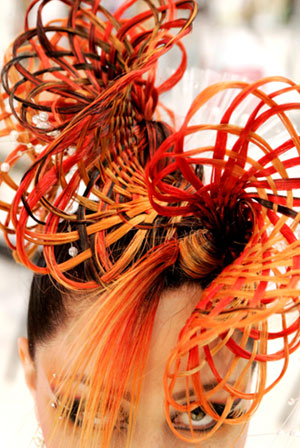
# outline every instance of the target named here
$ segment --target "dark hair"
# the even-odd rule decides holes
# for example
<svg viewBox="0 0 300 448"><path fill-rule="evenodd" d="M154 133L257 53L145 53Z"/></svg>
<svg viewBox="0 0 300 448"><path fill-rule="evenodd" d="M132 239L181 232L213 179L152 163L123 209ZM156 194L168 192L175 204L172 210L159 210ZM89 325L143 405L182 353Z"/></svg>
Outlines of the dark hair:
<svg viewBox="0 0 300 448"><path fill-rule="evenodd" d="M81 292L75 291L76 292L68 291L54 279L48 275L34 275L31 285L28 312L27 327L30 355L34 358L37 343L43 343L55 335L58 328L62 328L72 313L72 309L69 305L68 297L74 301L74 308L76 304L75 296L82 300L86 299L87 292L83 297ZM164 271L157 280L161 284L164 289L169 288L176 288L187 282L194 281L183 268L177 259L175 263ZM143 246L139 252L131 261L130 266L132 266L150 250L164 241L166 237L166 232L171 229L166 226L164 230L161 229L162 217L159 218L160 224L147 232ZM94 274L94 265L91 258L86 262L82 263L67 274L81 281L97 278ZM176 238L182 238L201 229L201 222L197 223L197 219L189 219L184 225L183 221L176 229ZM111 247L111 255L116 262L135 235L136 230L130 231L124 237ZM60 263L64 262L69 256L70 245L60 245L55 248L56 260ZM40 254L38 265L45 266L45 262L42 254ZM208 283L208 278L198 279L203 287ZM99 285L99 294L103 290L103 286ZM81 248L77 245L77 248L80 252ZM73 222L72 227L77 226ZM65 223L63 225L71 225Z"/></svg>
<svg viewBox="0 0 300 448"><path fill-rule="evenodd" d="M58 328L61 328L65 324L70 313L70 307L66 307L66 297L71 294L67 290L54 279L48 275L34 275L33 278L30 291L27 321L27 330L30 354L33 360L37 343L44 343L55 334ZM159 122L143 120L136 125L136 134L145 138L145 133L141 131L146 129L146 138L142 149L139 153L140 163L144 166L152 156L149 149L151 147L150 142L154 142L156 149L171 134L172 130L169 125L163 122ZM68 275L76 277L77 280L85 281L90 278L99 280L92 261L88 261L81 264L74 269L70 271ZM80 218L77 223L64 221L60 223L58 231L71 230L78 230L80 234L81 238L80 242L75 244L78 251L84 250L86 245L90 245L87 239L84 226L79 224ZM120 255L130 242L135 232L133 231L128 233L122 240L113 246L112 250L114 260L118 259ZM70 245L63 245L54 247L55 256L58 263L66 261L69 257ZM42 253L39 253L37 265L44 267L46 264ZM89 214L89 210L79 207L77 213L78 219L84 214ZM148 245L145 243L143 252L146 252ZM98 183L98 187L101 188L101 179ZM114 194L111 188L110 195ZM90 173L92 178L94 173ZM89 189L87 188L86 195Z"/></svg>
<svg viewBox="0 0 300 448"><path fill-rule="evenodd" d="M240 238L235 226L228 226L227 232L211 232L205 228L202 221L195 216L182 218L180 222L170 228L168 218L159 216L151 229L147 230L141 250L132 258L129 268L145 255L148 251L162 243L168 238L167 232L172 232L172 238L184 241L195 263L201 266L201 275L194 276L187 268L178 256L173 265L169 266L156 280L163 289L179 287L185 283L196 282L203 288L207 287L218 274L238 256L245 246L247 241L245 227L240 227ZM76 307L76 298L82 301L87 299L87 293L68 291L48 275L34 275L30 292L27 326L30 354L34 359L36 344L45 342L55 334L58 328L62 328L72 313L70 302ZM97 278L95 274L95 265L92 258L79 265L67 274L78 280L86 281ZM133 229L117 242L111 246L111 252L112 262L115 263L129 245L137 230ZM70 245L55 246L55 254L58 264L66 261L69 257ZM72 231L81 224L63 222L60 227L71 226ZM45 266L44 258L41 253L39 262L39 266ZM99 285L99 294L103 290L103 286ZM82 250L77 243L77 250Z"/></svg>
<svg viewBox="0 0 300 448"><path fill-rule="evenodd" d="M228 215L223 210L222 217L214 225L205 222L196 215L183 217L175 223L171 221L169 217L158 216L151 227L145 229L146 233L142 244L137 253L133 255L128 266L129 269L152 249L170 239L184 240L193 263L200 266L196 276L182 261L179 255L174 264L168 267L156 280L163 289L178 287L188 282L197 282L203 289L228 265L241 253L249 237L249 219L241 217L238 221L236 210L231 210ZM62 328L66 323L69 317L75 313L76 303L76 298L81 301L87 299L87 293L68 291L54 279L48 275L34 275L30 292L27 325L30 355L34 358L37 344L45 342L56 334L57 328ZM172 131L170 127L164 123L151 121L138 124L147 128L148 146L145 141L140 162L145 165L152 156L148 149L150 140L158 148ZM80 206L77 211L78 221L62 221L59 226L58 232L77 230L81 238L76 244L76 249L80 252L93 246L93 239L88 239L82 219L89 214L89 210ZM99 282L98 262L92 257L64 274L83 282L93 280L99 283L99 292L103 290L104 285ZM113 266L129 246L139 228L134 228L110 247L110 261ZM62 263L70 258L69 252L70 244L54 246L54 252L57 263ZM170 182L180 185L182 180L176 171L171 177ZM200 164L195 169L195 173L201 180L203 176L203 168ZM39 254L38 266L45 266L44 254ZM113 196L113 187L109 195ZM110 232L117 229L112 227ZM89 194L88 187L85 194ZM97 187L102 187L100 182ZM238 202L235 207L240 207Z"/></svg>

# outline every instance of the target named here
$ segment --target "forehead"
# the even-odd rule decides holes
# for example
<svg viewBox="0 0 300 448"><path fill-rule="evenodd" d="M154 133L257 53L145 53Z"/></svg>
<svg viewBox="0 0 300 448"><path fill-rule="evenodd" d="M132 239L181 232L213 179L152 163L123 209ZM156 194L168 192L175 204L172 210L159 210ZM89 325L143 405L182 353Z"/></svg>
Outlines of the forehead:
<svg viewBox="0 0 300 448"><path fill-rule="evenodd" d="M177 345L179 333L201 298L202 292L201 286L194 284L185 284L178 288L165 290L161 295L156 314L152 335L147 365L145 373L145 382L150 389L154 391L162 388L162 381L167 360L172 350ZM59 331L55 337L38 351L37 358L39 364L45 372L49 379L53 373L59 372L63 369L71 372L65 364L65 355L77 336L78 326L78 321L84 325L84 319L80 320L80 317L76 316L68 322L67 326ZM214 360L221 376L225 375L232 361L233 355L225 348L218 352ZM211 384L215 382L215 378L208 366L204 366L202 373L203 382L209 386ZM185 380L181 378L176 386L177 391L185 387ZM232 376L232 382L237 378L240 369L236 369ZM183 358L183 365L186 365L187 356ZM84 373L88 375L88 367Z"/></svg>
<svg viewBox="0 0 300 448"><path fill-rule="evenodd" d="M155 369L159 374L157 377L160 382L165 369L166 362L173 348L177 346L179 334L186 322L189 318L200 300L203 292L200 286L196 284L186 284L180 288L165 291L162 295L159 305L154 325L151 345L149 354L148 371L151 372ZM235 356L225 347L218 350L214 358L214 363L217 370L222 377L226 376ZM205 363L201 371L202 381L208 388L216 382L215 377L210 368ZM246 363L246 360L240 360L229 379L233 383L238 377ZM208 344L212 350L220 341L219 337ZM182 357L182 366L184 370L187 364L188 355ZM240 332L236 331L233 335L233 339L240 340L241 336ZM181 385L185 388L186 383L184 378L178 381L178 387Z"/></svg>
<svg viewBox="0 0 300 448"><path fill-rule="evenodd" d="M201 298L202 288L194 283L189 284L185 284L178 288L166 289L161 295L158 306L154 323L151 346L154 348L163 337L164 343L160 345L161 353L175 344L178 338L179 332ZM72 311L73 317L67 321L67 324L59 330L53 338L39 348L38 353L38 359L44 360L51 358L64 359L64 349L68 349L74 342L78 335L78 327L84 326L85 321L84 316L84 312L87 306L80 303L77 298L74 301L74 308L79 308ZM92 305L94 300L88 299L88 306ZM101 304L101 295L98 300ZM72 300L71 296L68 300L68 302ZM83 297L82 302L85 302ZM101 325L101 320L98 324Z"/></svg>

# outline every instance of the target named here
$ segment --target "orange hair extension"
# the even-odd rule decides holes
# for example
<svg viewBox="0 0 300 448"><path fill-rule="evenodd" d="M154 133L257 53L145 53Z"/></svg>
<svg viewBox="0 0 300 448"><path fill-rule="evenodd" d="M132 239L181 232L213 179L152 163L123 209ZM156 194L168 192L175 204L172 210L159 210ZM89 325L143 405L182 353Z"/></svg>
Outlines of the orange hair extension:
<svg viewBox="0 0 300 448"><path fill-rule="evenodd" d="M129 390L131 403L128 433L122 444L129 446L135 425L136 412L142 387L154 320L163 286L157 280L160 274L175 261L178 251L176 243L171 242L158 247L150 254L151 264L145 259L116 283L112 291L108 291L94 298L94 302L86 311L75 326L73 341L66 356L66 365L53 382L53 387L60 398L57 414L68 418L80 382L84 382L89 386L80 403L79 414L82 408L83 417L81 423L80 446L111 446L112 438L121 437L121 433L113 434L122 423L122 400ZM52 436L57 446L63 446L63 440L55 440L57 428L64 434L69 434L67 419L56 421ZM76 437L76 427L73 428L72 437ZM102 422L95 426L95 421Z"/></svg>
<svg viewBox="0 0 300 448"><path fill-rule="evenodd" d="M247 422L264 396L284 375L290 356L300 345L300 306L299 302L300 248L298 232L300 199L294 191L300 188L300 150L299 135L292 122L292 113L300 109L299 86L285 77L271 77L254 82L226 81L206 87L194 100L181 127L174 131L174 113L161 103L159 95L176 86L186 69L186 52L180 40L189 32L197 11L193 0L160 0L157 6L146 0L147 10L129 19L126 14L136 1L128 0L112 15L96 0L60 0L68 7L69 17L43 25L41 12L48 1L33 1L31 7L38 4L37 26L30 30L26 19L24 33L17 38L2 73L3 96L0 103L3 137L15 129L19 134L15 148L1 165L0 181L14 191L12 203L0 202L6 217L1 226L8 244L17 259L36 273L49 275L62 287L65 300L72 303L72 294L84 293L88 303L92 294L93 303L84 312L74 330L75 338L66 357L66 371L61 372L52 384L58 395L58 415L68 416L84 371L88 369L88 394L80 403L77 416L85 410L81 421L80 446L109 446L121 412L121 402L127 390L131 390L131 410L126 446L130 445L157 306L169 272L180 272L184 281L195 281L206 287L194 312L182 327L177 343L166 362L164 380L166 418L173 433L182 440L196 445L207 439L223 424L235 425ZM183 57L175 73L157 85L156 74L159 59L176 45ZM192 413L198 406L216 421L213 428L199 436L192 427ZM218 122L199 122L199 115L204 107L210 108L214 101L219 102L222 115ZM172 410L189 414L190 435L177 430L171 417ZM13 170L19 159L29 155L30 164L19 185L13 179ZM271 385L267 379L267 367L274 360L283 360L282 372ZM186 404L176 402L173 392L177 381L183 378L186 384ZM226 395L226 404L220 416L210 399L219 390ZM228 354L229 367L225 375L220 372L217 356L221 350ZM243 413L231 415L232 405L242 398L247 402ZM267 138L263 132L274 124L282 131L277 139ZM216 381L208 391L204 386L204 369L211 371ZM33 255L42 246L46 266L40 267L34 262ZM254 365L259 369L253 388L247 387ZM69 431L66 421L57 419L53 440L58 428ZM85 279L77 278L76 268L84 266ZM57 257L59 247L67 252L64 260ZM251 108L241 123L240 114L247 106ZM195 390L197 400L190 400L189 389ZM224 93L230 93L228 105L223 104ZM210 135L210 143L206 144L204 136ZM277 324L276 331L272 327L273 318ZM95 419L102 423L95 428ZM275 340L278 348L271 348Z"/></svg>

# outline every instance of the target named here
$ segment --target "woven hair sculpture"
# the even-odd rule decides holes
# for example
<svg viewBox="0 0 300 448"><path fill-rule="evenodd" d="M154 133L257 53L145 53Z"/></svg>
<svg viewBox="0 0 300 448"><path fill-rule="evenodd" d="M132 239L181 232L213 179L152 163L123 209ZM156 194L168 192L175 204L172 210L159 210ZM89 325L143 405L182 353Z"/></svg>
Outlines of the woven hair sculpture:
<svg viewBox="0 0 300 448"><path fill-rule="evenodd" d="M82 419L80 447L94 446L90 441L101 434L101 447L108 447L122 398L129 383L132 393L130 427L134 429L135 417L158 299L169 275L181 271L188 281L198 282L204 287L197 306L178 336L178 343L166 361L164 381L166 418L171 429L177 437L194 445L208 439L224 422L232 425L247 422L264 396L284 375L291 355L300 345L300 305L299 301L300 245L298 234L300 200L294 192L300 187L300 140L294 122L300 109L300 86L283 77L271 77L251 83L231 80L216 83L199 92L179 126L175 113L163 103L163 94L173 89L183 76L187 65L186 52L181 39L191 31L197 8L194 0L127 0L112 14L97 0L60 0L67 12L66 18L44 23L42 12L50 0L34 0L28 10L24 29L7 53L2 73L0 136L15 140L14 148L0 166L0 184L11 191L11 202L0 201L4 237L16 260L39 275L49 275L63 294L105 294L105 300L93 302L86 313L73 351L67 354L73 365L72 377L64 382L64 393L59 404L61 413L68 413L73 382L79 381L79 367L90 366L90 392L84 406L89 410ZM199 406L217 422L212 429L200 435L193 430L190 415ZM164 79L157 75L159 62L169 50L177 48L178 67ZM190 432L180 432L175 428L170 415L170 409L189 413ZM226 374L222 376L214 359L221 350L227 350L233 360ZM173 399L173 390L179 378L185 378L188 402L184 405ZM221 113L219 122L198 121L213 101L217 102ZM221 416L210 403L210 396L222 389L228 398ZM279 377L272 383L267 382L267 366L280 359L284 360ZM215 385L209 392L203 388L202 373L207 366L215 377ZM257 378L252 391L245 391L243 384L254 364L258 370ZM241 398L249 404L242 414L228 417L232 404ZM105 417L98 435L91 422L96 416ZM28 19L34 7L37 15L35 28L29 28ZM265 139L267 127L278 131L278 138ZM234 385L228 380L237 367L242 371ZM144 5L143 13L132 14L137 2ZM20 167L27 166L21 180L14 177ZM190 388L196 392L197 401L189 401ZM44 265L36 263L38 252L43 253ZM235 118L248 108L242 121ZM211 135L210 144L205 144L204 135ZM78 268L84 269L84 279L78 275ZM54 430L65 421L57 419ZM225 108L220 98L228 98ZM275 316L276 327L269 326Z"/></svg>

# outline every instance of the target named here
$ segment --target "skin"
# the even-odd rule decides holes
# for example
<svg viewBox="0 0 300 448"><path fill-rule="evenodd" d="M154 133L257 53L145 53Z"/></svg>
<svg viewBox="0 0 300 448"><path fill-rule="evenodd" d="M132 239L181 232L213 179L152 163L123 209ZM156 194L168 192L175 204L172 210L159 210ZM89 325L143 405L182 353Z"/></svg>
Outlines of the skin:
<svg viewBox="0 0 300 448"><path fill-rule="evenodd" d="M179 448L194 446L179 439L172 433L166 422L164 411L164 393L162 381L166 361L172 348L176 345L178 334L183 324L190 315L199 299L201 292L199 286L191 285L184 285L176 290L168 290L163 293L157 312L150 349L145 381L138 410L136 428L131 448L164 448L168 447ZM71 321L64 330L59 330L49 343L37 347L36 356L34 362L29 355L27 338L19 339L19 352L25 375L26 382L34 398L37 418L41 426L47 448L56 448L61 435L57 433L55 439L49 442L49 436L56 410L50 405L53 400L50 385L51 379L56 371L59 371L64 364L64 354L67 349L67 340L65 336L75 322ZM214 448L222 446L222 448L244 448L248 429L244 426L223 424L208 440L200 444L202 448ZM217 354L217 367L221 373L225 373L231 360L227 352ZM203 376L208 384L212 383L214 377L206 366L203 371ZM224 391L219 391L212 397L212 401L222 403L225 399ZM179 381L174 392L179 393L185 390L184 383ZM233 381L237 379L239 371L237 368L231 379ZM177 421L181 426L184 422L184 417L178 417ZM120 440L112 444L118 448L122 446ZM84 393L84 385L81 390L77 390L79 395ZM70 446L68 440L64 440L64 446ZM210 424L210 417L202 421ZM125 399L124 409L129 406ZM244 384L245 390L249 387L249 384ZM70 432L73 425L70 421ZM76 446L72 441L72 447ZM203 425L201 420L198 424Z"/></svg>

